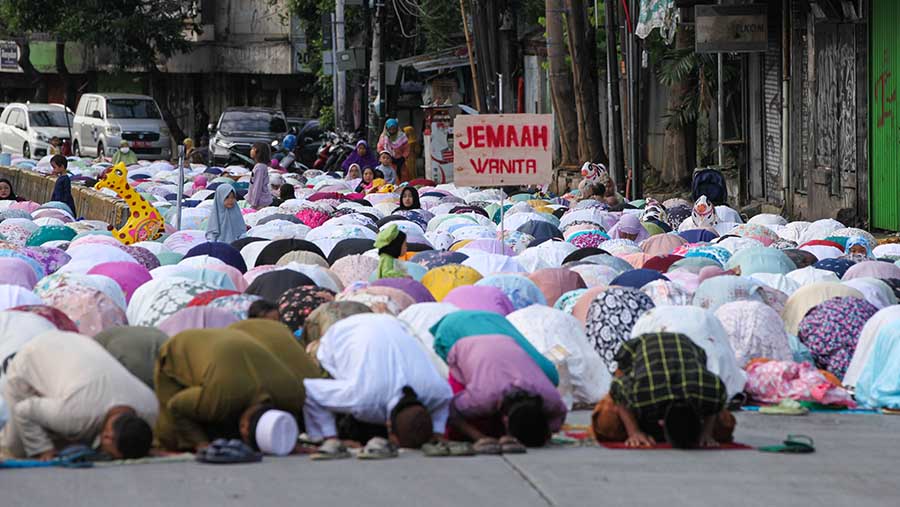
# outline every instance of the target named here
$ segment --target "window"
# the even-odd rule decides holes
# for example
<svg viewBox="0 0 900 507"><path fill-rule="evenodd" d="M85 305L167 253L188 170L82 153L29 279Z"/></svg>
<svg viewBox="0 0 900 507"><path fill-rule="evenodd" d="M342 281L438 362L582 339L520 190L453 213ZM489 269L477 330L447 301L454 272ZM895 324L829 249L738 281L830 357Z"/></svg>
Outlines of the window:
<svg viewBox="0 0 900 507"><path fill-rule="evenodd" d="M21 111L17 109L13 109L10 114L7 120L7 124L19 129L24 129L24 117L21 112Z"/></svg>
<svg viewBox="0 0 900 507"><path fill-rule="evenodd" d="M284 117L267 112L261 111L233 111L224 113L218 129L226 133L243 132L253 132L282 133L287 131L287 125Z"/></svg>
<svg viewBox="0 0 900 507"><path fill-rule="evenodd" d="M151 100L141 99L115 99L107 101L108 118L136 119L160 119L161 116L155 102Z"/></svg>
<svg viewBox="0 0 900 507"><path fill-rule="evenodd" d="M66 127L72 124L73 118L71 114L67 114L61 110L56 110L34 111L29 112L29 118L31 126L36 127Z"/></svg>
<svg viewBox="0 0 900 507"><path fill-rule="evenodd" d="M92 117L95 110L98 110L98 99L94 98L90 98L85 107L85 113L84 111L85 116Z"/></svg>

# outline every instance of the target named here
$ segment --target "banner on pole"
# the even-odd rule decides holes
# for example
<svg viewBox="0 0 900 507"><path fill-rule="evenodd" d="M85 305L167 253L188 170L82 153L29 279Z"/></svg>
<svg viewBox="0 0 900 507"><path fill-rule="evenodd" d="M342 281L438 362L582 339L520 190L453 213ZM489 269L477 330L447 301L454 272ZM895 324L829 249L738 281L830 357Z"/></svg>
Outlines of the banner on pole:
<svg viewBox="0 0 900 507"><path fill-rule="evenodd" d="M553 115L529 114L496 115L457 115L454 121L454 183L459 186L477 186L482 187L516 185L548 185L552 180Z"/></svg>

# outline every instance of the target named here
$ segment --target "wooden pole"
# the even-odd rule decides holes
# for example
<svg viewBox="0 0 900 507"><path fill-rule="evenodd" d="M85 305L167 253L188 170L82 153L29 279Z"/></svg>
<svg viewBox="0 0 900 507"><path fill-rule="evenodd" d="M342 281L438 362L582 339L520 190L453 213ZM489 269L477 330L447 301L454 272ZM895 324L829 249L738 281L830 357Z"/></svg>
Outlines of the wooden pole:
<svg viewBox="0 0 900 507"><path fill-rule="evenodd" d="M466 41L468 55L473 84L473 88L476 104L476 109L483 113L483 108L479 90L478 77L474 56L473 44L468 27L468 21L465 9L465 0L460 0L460 10L463 24L463 28Z"/></svg>

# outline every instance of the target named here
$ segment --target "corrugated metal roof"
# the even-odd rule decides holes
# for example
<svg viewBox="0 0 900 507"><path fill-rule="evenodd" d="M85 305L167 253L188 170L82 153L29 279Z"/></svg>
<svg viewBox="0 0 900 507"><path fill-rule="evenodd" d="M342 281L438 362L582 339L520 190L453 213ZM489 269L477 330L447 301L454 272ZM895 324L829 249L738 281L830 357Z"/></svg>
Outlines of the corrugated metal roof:
<svg viewBox="0 0 900 507"><path fill-rule="evenodd" d="M452 48L433 53L418 55L402 59L396 60L393 63L401 67L413 67L416 71L424 73L440 71L469 65L468 53L465 45Z"/></svg>

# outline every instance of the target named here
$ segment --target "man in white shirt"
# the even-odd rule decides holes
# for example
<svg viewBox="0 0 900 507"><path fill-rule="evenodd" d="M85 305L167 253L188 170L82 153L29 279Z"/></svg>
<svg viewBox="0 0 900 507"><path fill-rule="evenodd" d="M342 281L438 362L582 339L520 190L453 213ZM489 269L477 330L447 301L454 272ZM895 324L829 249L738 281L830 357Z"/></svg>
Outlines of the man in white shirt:
<svg viewBox="0 0 900 507"><path fill-rule="evenodd" d="M339 437L335 414L347 414L360 423L386 426L390 440L401 447L418 448L444 433L452 394L449 384L439 375L427 355L399 320L392 316L380 314L359 314L344 319L331 326L320 342L317 357L321 365L333 379L304 379L306 391L304 414L307 433L312 440L333 441Z"/></svg>
<svg viewBox="0 0 900 507"><path fill-rule="evenodd" d="M152 390L133 375L92 338L75 333L50 331L37 336L19 350L6 365L3 375L7 378L2 392L11 413L10 420L0 433L0 446L4 453L17 457L35 457L46 460L54 458L57 451L72 443L83 443L99 449L117 460L143 457L148 453L152 442L152 426L158 414L158 402Z"/></svg>

